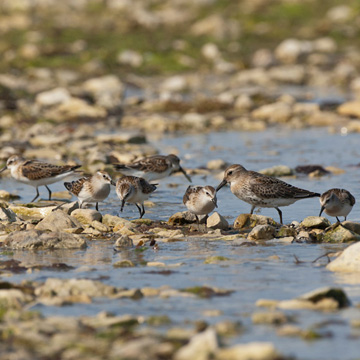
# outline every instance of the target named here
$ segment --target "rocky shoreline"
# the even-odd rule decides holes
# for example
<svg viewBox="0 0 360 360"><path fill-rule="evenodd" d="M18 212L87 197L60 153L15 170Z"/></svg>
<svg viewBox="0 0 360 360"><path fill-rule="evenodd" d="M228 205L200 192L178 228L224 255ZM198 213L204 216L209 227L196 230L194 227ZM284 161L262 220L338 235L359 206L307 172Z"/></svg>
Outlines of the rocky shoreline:
<svg viewBox="0 0 360 360"><path fill-rule="evenodd" d="M340 6L336 1L248 0L239 2L204 0L133 1L129 0L2 0L0 4L0 162L4 164L11 155L17 154L54 163L81 164L83 172L92 173L100 169L114 174L113 163L125 163L163 152L148 141L170 134L201 134L215 132L259 132L274 128L294 130L319 127L329 132L344 135L360 132L360 21L357 2L345 0ZM220 213L214 212L198 230L194 216L186 212L169 214L168 221L144 219L134 221L89 209L78 209L74 201L53 212L58 202L20 203L18 195L0 190L0 352L3 359L39 360L123 359L150 360L260 360L306 358L301 351L281 351L274 343L274 335L297 346L333 338L339 324L348 331L335 339L347 348L360 338L359 304L349 302L355 288L335 286L301 291L293 298L281 292L276 299L259 298L243 307L242 291L246 291L246 277L235 287L206 285L201 277L197 286L173 283L169 277L159 286L113 286L100 271L97 279L100 258L93 259L94 268L50 260L45 256L61 251L74 257L90 252L98 244L111 244L111 251L121 255L110 268L126 278L130 269L148 270L164 278L185 267L182 262L173 263L165 256L153 259L140 256L147 250L157 253L162 247L186 244L190 246L231 243L238 249L273 247L276 243L292 247L322 245L320 257L310 263L334 274L342 285L341 276L358 274L360 270L360 223L349 220L332 227L326 218L314 216L282 226L267 216L240 214L231 225ZM313 178L342 173L343 169L309 165L295 169L282 166L264 169L263 173L274 176L292 176L301 173ZM111 302L120 307L132 304L132 314L121 315L103 311L93 315L58 316L62 309L99 304L106 309ZM200 259L201 266L226 268L228 276L237 262L231 252L217 254L216 250ZM200 168L187 169L188 174L217 177L228 164L215 156ZM273 268L264 266L264 260L274 265L282 255L267 255L262 262L244 259L261 271L265 283L251 284L266 288L274 280L267 277ZM180 323L172 320L165 299L187 304L179 312L193 311ZM228 307L238 304L230 319L217 320L223 314L215 299L228 299ZM269 337L270 341L243 340L253 327L257 338ZM192 300L201 302L201 320L195 319ZM294 254L294 264L300 268L309 262ZM35 280L19 280L19 275L44 274ZM71 201L66 191L53 195L63 201ZM44 254L44 262L32 262L32 254ZM140 308L149 304L152 314L141 315ZM186 279L200 267L186 268ZM306 317L316 317L313 322L301 322ZM209 271L214 280L218 273ZM290 283L298 283L296 275Z"/></svg>

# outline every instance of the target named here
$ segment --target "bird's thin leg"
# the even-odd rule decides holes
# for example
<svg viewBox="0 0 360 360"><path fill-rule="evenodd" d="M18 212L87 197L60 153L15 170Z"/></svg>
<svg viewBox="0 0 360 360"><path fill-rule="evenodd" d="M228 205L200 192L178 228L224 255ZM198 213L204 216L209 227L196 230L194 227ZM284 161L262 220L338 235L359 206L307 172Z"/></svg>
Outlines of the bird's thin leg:
<svg viewBox="0 0 360 360"><path fill-rule="evenodd" d="M98 202L96 202L96 210L99 211L98 206Z"/></svg>
<svg viewBox="0 0 360 360"><path fill-rule="evenodd" d="M198 230L200 233L200 224L198 216L195 214L194 214L196 218L196 221L198 226Z"/></svg>
<svg viewBox="0 0 360 360"><path fill-rule="evenodd" d="M33 202L39 197L39 195L38 186L37 188L36 186L36 196L30 201Z"/></svg>
<svg viewBox="0 0 360 360"><path fill-rule="evenodd" d="M281 210L277 207L274 208L277 210L280 217L280 223L283 224L282 214Z"/></svg>
<svg viewBox="0 0 360 360"><path fill-rule="evenodd" d="M250 214L253 214L255 207L256 206L252 206L251 209Z"/></svg>
<svg viewBox="0 0 360 360"><path fill-rule="evenodd" d="M207 232L208 231L207 224L207 220L209 216L208 215L207 213L204 219L205 219L205 231Z"/></svg>
<svg viewBox="0 0 360 360"><path fill-rule="evenodd" d="M52 210L52 211L56 211L62 207L65 203L66 202L62 203Z"/></svg>
<svg viewBox="0 0 360 360"><path fill-rule="evenodd" d="M45 186L47 189L49 193L49 200L51 200L52 193L48 186L46 184Z"/></svg>
<svg viewBox="0 0 360 360"><path fill-rule="evenodd" d="M141 219L145 213L144 203L143 205L142 203L142 212Z"/></svg>
<svg viewBox="0 0 360 360"><path fill-rule="evenodd" d="M143 215L142 210L138 204L137 203L135 204L139 211L140 216L140 220L141 219Z"/></svg>

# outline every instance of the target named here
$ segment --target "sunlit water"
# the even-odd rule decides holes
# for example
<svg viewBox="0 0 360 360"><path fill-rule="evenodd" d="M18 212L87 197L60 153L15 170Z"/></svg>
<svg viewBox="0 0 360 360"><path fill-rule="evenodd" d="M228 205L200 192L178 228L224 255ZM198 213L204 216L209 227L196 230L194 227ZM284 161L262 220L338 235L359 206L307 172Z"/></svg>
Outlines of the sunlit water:
<svg viewBox="0 0 360 360"><path fill-rule="evenodd" d="M195 319L203 319L210 323L216 323L223 320L239 321L244 325L244 332L230 339L230 344L243 343L254 341L272 341L284 355L293 355L299 359L360 359L360 330L352 328L349 324L350 319L360 319L360 309L354 306L346 310L328 313L301 310L285 312L295 316L295 324L304 329L313 329L328 336L316 341L306 341L300 338L278 337L273 326L252 325L251 314L255 311L267 311L255 307L255 303L259 298L278 299L290 299L315 289L326 286L334 286L343 288L354 305L360 303L360 277L352 275L337 275L325 269L326 257L314 263L316 258L330 251L341 249L343 245L270 243L256 246L240 246L238 242L191 240L186 242L160 243L157 251L150 248L143 252L130 250L117 253L113 251L112 242L108 240L90 241L87 250L39 252L16 251L13 257L29 264L47 264L59 262L74 266L74 270L63 272L40 271L27 274L16 275L6 280L18 282L24 279L42 281L49 277L102 279L105 283L119 287L133 288L169 286L179 289L201 285L234 290L231 295L209 299L175 298L144 298L140 300L119 300L97 299L92 304L61 307L47 307L39 305L34 307L46 315L94 315L105 309L116 314L151 315L169 315L173 325L190 326ZM345 187L359 200L360 159L358 145L359 136L355 134L344 136L328 134L324 128L302 131L285 131L273 130L260 133L219 133L163 139L154 143L162 154L178 149L184 168L204 167L208 160L222 158L230 164L239 163L253 171L280 164L292 167L308 164L339 167L345 170L344 174L312 179L306 176L284 179L292 184L312 191L323 192L333 187ZM162 181L152 199L157 206L147 209L145 217L156 220L167 220L172 213L186 210L182 203L182 197L188 184L184 176L178 175ZM229 188L223 188L218 194L219 212L232 223L238 214L250 211L250 205L242 202L232 195ZM318 215L320 208L318 199L303 200L283 209L284 222L299 221L309 215ZM138 217L136 206L126 206L123 214L119 213L120 204L114 190L108 200L100 205L100 211L132 219ZM23 197L20 201L29 201L34 195L34 189L8 180L2 180L2 187L7 190L16 191ZM144 261L159 261L170 265L183 264L177 267L172 267L170 276L157 273L163 269L141 266ZM221 181L221 177L193 175L193 184L209 184L215 186ZM231 259L223 264L203 264L206 257L220 254ZM131 259L137 266L133 268L113 268L113 264L122 259ZM360 221L360 211L357 203L349 216L349 220ZM213 317L205 317L203 310L220 309L223 315ZM279 219L275 209L262 209L261 214ZM61 183L50 186L55 191L63 190ZM294 259L294 255L303 262L297 265Z"/></svg>

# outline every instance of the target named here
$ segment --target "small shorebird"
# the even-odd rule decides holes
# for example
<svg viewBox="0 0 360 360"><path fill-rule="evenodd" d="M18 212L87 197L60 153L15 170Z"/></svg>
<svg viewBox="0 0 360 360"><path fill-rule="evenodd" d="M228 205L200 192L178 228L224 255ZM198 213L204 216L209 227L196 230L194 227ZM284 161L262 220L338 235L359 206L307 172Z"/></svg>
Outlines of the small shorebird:
<svg viewBox="0 0 360 360"><path fill-rule="evenodd" d="M144 205L144 201L148 199L151 193L156 190L156 185L148 183L144 178L133 176L123 176L117 180L116 187L116 191L117 195L122 202L120 211L122 212L125 202L134 203L139 210L140 218L142 218L145 213Z"/></svg>
<svg viewBox="0 0 360 360"><path fill-rule="evenodd" d="M152 181L161 179L171 175L172 174L179 171L182 172L189 182L191 182L191 178L180 165L180 160L175 154L171 154L166 156L162 155L149 156L137 161L127 165L119 164L114 164L114 168L125 175L141 177L148 181Z"/></svg>
<svg viewBox="0 0 360 360"><path fill-rule="evenodd" d="M59 166L35 160L27 160L17 155L11 155L8 159L5 167L0 170L0 173L9 168L12 177L18 181L36 187L36 196L30 202L34 202L39 196L38 186L45 186L49 193L49 200L51 200L52 193L48 186L46 186L61 180L70 175L82 165L65 165Z"/></svg>
<svg viewBox="0 0 360 360"><path fill-rule="evenodd" d="M110 192L110 185L116 185L107 172L103 171L97 171L93 176L89 177L84 177L74 181L70 182L65 182L64 185L68 191L74 195L78 198L79 208L82 208L83 203L96 203L96 209L98 212L98 202L105 200L108 196ZM62 204L55 209L56 210L65 204Z"/></svg>
<svg viewBox="0 0 360 360"><path fill-rule="evenodd" d="M344 216L345 220L352 209L355 203L355 199L353 195L348 191L344 189L333 188L325 192L321 195L320 199L321 208L319 216L320 216L324 210L326 214L333 217L336 217L337 221L340 223L338 216Z"/></svg>
<svg viewBox="0 0 360 360"><path fill-rule="evenodd" d="M231 192L240 199L252 205L251 214L253 214L254 209L257 207L261 208L262 207L274 208L278 211L280 218L280 222L282 225L282 213L279 207L291 205L298 200L313 197L319 197L320 194L298 188L278 179L252 171L246 170L242 165L235 164L228 167L225 171L223 180L216 189L216 192L229 182L230 186Z"/></svg>
<svg viewBox="0 0 360 360"><path fill-rule="evenodd" d="M217 205L216 190L211 186L189 186L186 191L183 197L183 202L189 211L195 215L197 222L199 228L200 228L198 215L206 215L206 218L210 212L214 210Z"/></svg>

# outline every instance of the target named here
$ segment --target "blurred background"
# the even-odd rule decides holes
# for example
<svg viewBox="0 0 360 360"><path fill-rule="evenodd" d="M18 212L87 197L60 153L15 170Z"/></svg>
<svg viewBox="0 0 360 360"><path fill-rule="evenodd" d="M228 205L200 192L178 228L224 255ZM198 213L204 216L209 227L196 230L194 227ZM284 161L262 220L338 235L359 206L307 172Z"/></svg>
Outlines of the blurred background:
<svg viewBox="0 0 360 360"><path fill-rule="evenodd" d="M279 125L297 129L326 125L333 133L359 132L360 104L356 101L360 96L360 33L360 3L355 0L260 0L238 1L214 0L145 0L1 0L0 5L0 116L1 142L0 160L5 161L11 154L21 152L24 156L79 161L92 170L112 161L126 162L157 151L147 148L124 150L123 143L146 143L146 136L174 133L200 133L225 130L260 131ZM89 147L97 147L92 153Z"/></svg>

